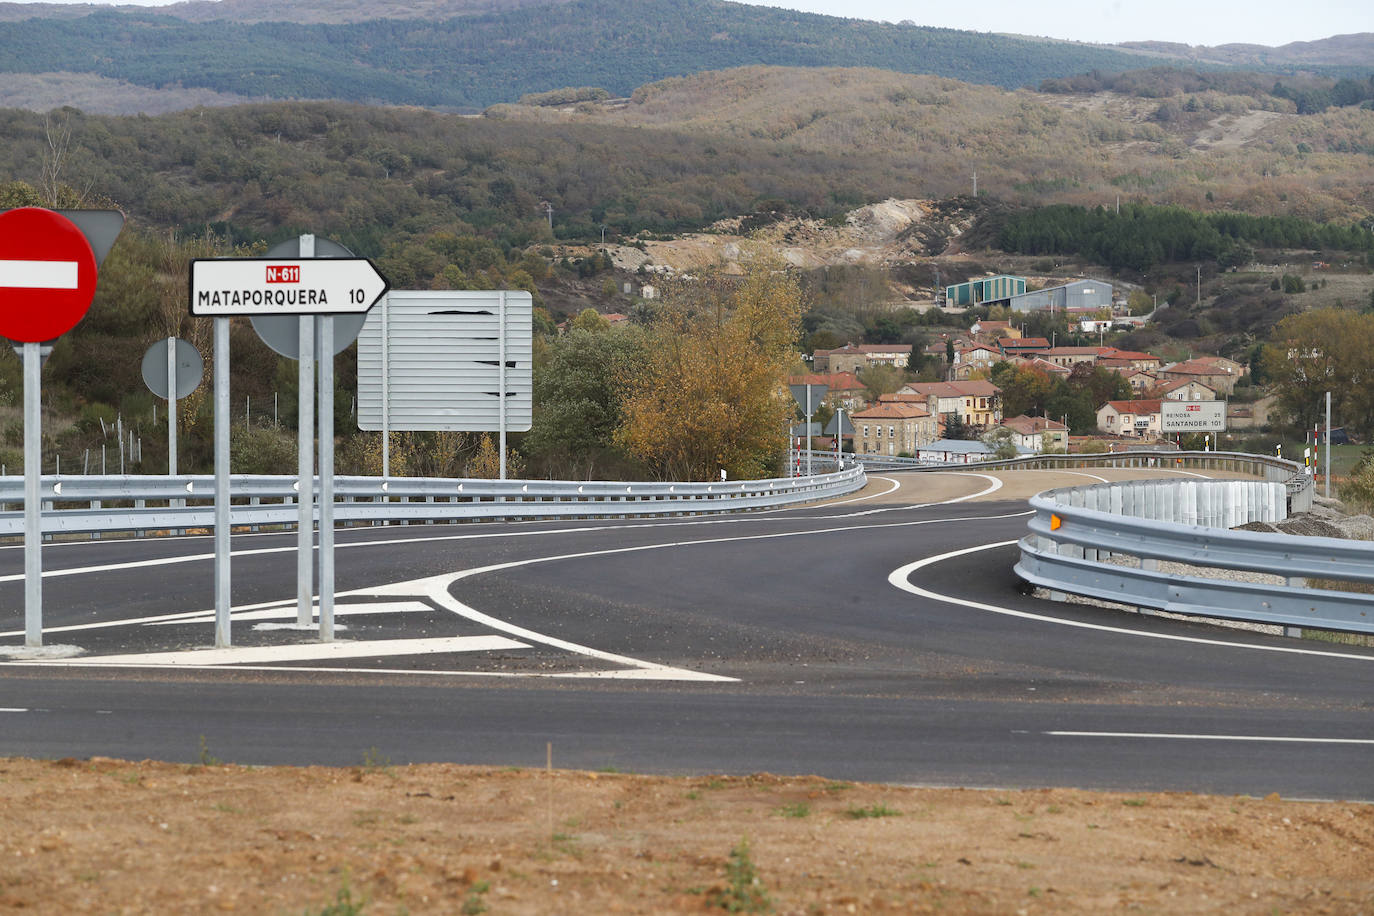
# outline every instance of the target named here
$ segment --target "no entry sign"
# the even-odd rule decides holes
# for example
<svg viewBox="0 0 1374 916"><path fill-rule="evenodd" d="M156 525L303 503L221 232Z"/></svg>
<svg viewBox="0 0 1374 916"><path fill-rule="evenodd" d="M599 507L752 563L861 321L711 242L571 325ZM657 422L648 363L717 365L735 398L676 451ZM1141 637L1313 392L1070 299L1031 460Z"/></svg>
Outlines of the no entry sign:
<svg viewBox="0 0 1374 916"><path fill-rule="evenodd" d="M97 266L91 246L80 229L66 217L44 208L26 207L0 212L0 335L20 342L45 342L61 336L77 324L89 308L96 288Z"/></svg>

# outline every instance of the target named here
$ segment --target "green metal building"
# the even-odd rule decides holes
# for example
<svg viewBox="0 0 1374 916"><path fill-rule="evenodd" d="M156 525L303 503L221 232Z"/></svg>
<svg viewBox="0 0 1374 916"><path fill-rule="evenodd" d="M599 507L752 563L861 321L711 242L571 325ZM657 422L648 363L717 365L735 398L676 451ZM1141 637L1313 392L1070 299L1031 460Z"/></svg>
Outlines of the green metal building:
<svg viewBox="0 0 1374 916"><path fill-rule="evenodd" d="M991 302L1003 302L1026 292L1027 278L1007 275L995 275L945 287L945 306L968 306Z"/></svg>

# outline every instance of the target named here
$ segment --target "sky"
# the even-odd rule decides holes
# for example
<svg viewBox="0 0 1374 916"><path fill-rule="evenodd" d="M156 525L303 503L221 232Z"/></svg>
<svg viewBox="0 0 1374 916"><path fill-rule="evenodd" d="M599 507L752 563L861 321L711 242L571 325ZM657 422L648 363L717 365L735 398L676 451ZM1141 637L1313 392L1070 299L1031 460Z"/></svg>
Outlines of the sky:
<svg viewBox="0 0 1374 916"><path fill-rule="evenodd" d="M1047 4L1020 0L980 0L973 2L918 0L746 0L751 3L847 17L894 22L909 20L919 25L988 32L1004 32L1101 43L1150 40L1178 42L1193 45L1247 43L1274 46L1360 32L1374 32L1374 0L1051 0ZM129 5L163 6L168 0L119 0ZM87 0L56 0L60 2L91 2Z"/></svg>

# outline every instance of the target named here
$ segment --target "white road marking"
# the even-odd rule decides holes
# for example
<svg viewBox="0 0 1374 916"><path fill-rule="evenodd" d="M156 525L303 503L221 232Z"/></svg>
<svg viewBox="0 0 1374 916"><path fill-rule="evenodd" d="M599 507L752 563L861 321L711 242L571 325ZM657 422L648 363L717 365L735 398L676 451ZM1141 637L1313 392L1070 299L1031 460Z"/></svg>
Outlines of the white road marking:
<svg viewBox="0 0 1374 916"><path fill-rule="evenodd" d="M23 260L7 259L0 261L0 287L9 288L52 289L78 289L78 261L37 260Z"/></svg>
<svg viewBox="0 0 1374 916"><path fill-rule="evenodd" d="M541 634L490 616L456 600L447 589L454 582L487 572L517 567L546 561L542 558L479 568L354 592L343 593L339 597L424 593L439 606L469 620L525 640L602 661L625 665L629 671L605 672L598 676L609 678L639 678L715 682L734 682L738 679L652 663L600 650ZM556 676L568 677L580 675L565 673Z"/></svg>
<svg viewBox="0 0 1374 916"><path fill-rule="evenodd" d="M1081 471L1073 471L1065 469L1043 468L1028 468L1024 471L1059 474L1085 477L1099 481L1103 483L1110 483L1111 481L1107 478Z"/></svg>
<svg viewBox="0 0 1374 916"><path fill-rule="evenodd" d="M433 612L437 610L426 603L415 601L335 605L335 618L356 615L384 615ZM278 607L256 610L235 609L230 613L233 623L257 621L294 620L297 615L297 605L279 603ZM150 620L144 624L150 626L177 626L189 624L215 623L215 612L211 610L188 615L177 615L175 619ZM318 622L318 604L312 607L312 619Z"/></svg>
<svg viewBox="0 0 1374 916"><path fill-rule="evenodd" d="M893 485L880 493L876 493L852 499L848 499L825 503L826 507L843 505L867 501L876 498L887 495L901 488L901 482L893 478L886 477L875 475L869 475L867 480L883 480L888 482Z"/></svg>
<svg viewBox="0 0 1374 916"><path fill-rule="evenodd" d="M887 507L831 516L814 516L814 518L825 519L854 518L891 512L907 511L941 505L955 504L990 494L1002 488L1003 482L998 478L988 474L968 472L941 472L956 476L965 476L982 478L991 482L983 490L962 496L935 502L894 506Z"/></svg>
<svg viewBox="0 0 1374 916"><path fill-rule="evenodd" d="M51 666L178 667L189 665L203 668L229 665L353 658L474 652L529 648L526 644L498 636L473 636L417 639L393 639L356 641L342 640L279 646L239 647L219 649L194 649L185 651L85 657L41 664Z"/></svg>
<svg viewBox="0 0 1374 916"><path fill-rule="evenodd" d="M25 713L30 712L29 708L0 708L0 713Z"/></svg>
<svg viewBox="0 0 1374 916"><path fill-rule="evenodd" d="M1334 744L1374 746L1374 739L1318 738L1287 736L1258 736L1156 733L1102 732L1048 731L1044 735L1062 737L1116 738L1223 741L1322 744Z"/></svg>
<svg viewBox="0 0 1374 916"><path fill-rule="evenodd" d="M889 575L889 583L899 589L921 597L1011 617L1070 627L1131 636L1228 648L1374 662L1374 655L1363 655L1259 644L1251 644L1224 640L1165 633L1148 632L1129 628L1091 623L1016 610L936 593L912 584L909 580L910 576L919 570L936 563L973 553L1017 544L1020 540L1009 540L953 551L916 561L898 568Z"/></svg>

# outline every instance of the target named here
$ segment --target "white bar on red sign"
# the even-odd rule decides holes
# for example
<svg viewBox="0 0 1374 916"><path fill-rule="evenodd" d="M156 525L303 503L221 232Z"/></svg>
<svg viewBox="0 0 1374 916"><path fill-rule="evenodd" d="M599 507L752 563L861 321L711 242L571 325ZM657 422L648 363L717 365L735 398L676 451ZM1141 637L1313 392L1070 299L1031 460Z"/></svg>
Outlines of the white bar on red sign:
<svg viewBox="0 0 1374 916"><path fill-rule="evenodd" d="M10 288L61 289L76 289L78 285L78 263L73 261L15 260L0 260L0 287Z"/></svg>

